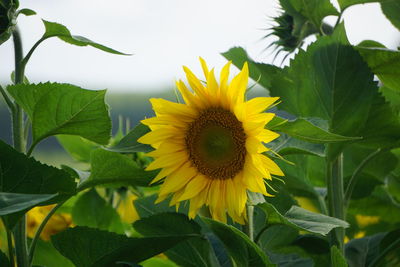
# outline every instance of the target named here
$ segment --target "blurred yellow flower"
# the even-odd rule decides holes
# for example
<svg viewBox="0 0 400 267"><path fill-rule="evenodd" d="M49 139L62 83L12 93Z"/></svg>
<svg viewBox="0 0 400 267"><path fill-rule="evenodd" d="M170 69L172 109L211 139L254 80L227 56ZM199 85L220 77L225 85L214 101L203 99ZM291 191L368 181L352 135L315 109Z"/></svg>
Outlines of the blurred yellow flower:
<svg viewBox="0 0 400 267"><path fill-rule="evenodd" d="M40 236L41 239L46 241L50 240L50 236L55 234L71 226L72 226L72 219L70 214L64 213L55 213L50 219L47 223L42 232ZM51 210L55 205L47 205L49 206L36 207L30 210L27 214L27 233L30 238L33 238L39 226L46 216Z"/></svg>
<svg viewBox="0 0 400 267"><path fill-rule="evenodd" d="M380 217L376 216L369 216L358 214L354 216L360 228L364 228L370 225L378 223L380 221Z"/></svg>
<svg viewBox="0 0 400 267"><path fill-rule="evenodd" d="M294 198L298 203L299 206L303 208L312 212L318 213L320 212L318 208L311 200L311 199L304 197L294 197Z"/></svg>
<svg viewBox="0 0 400 267"><path fill-rule="evenodd" d="M131 223L139 219L139 216L133 203L137 198L137 196L129 191L125 194L125 196L118 194L116 196L114 200L117 204L117 211L121 218L123 222L130 223Z"/></svg>

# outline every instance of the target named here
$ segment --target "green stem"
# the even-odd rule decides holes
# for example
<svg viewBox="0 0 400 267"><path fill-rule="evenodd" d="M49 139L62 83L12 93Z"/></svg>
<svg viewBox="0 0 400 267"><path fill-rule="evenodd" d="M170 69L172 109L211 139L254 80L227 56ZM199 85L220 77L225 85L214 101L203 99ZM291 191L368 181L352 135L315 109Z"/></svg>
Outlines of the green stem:
<svg viewBox="0 0 400 267"><path fill-rule="evenodd" d="M343 220L345 219L344 208L344 201L343 178L343 154L340 154L338 157L332 160L327 160L327 172L326 179L327 177L328 197L328 207L329 215L336 218ZM345 232L343 228L335 228L331 233L331 246L336 245L343 254L343 250L344 236Z"/></svg>
<svg viewBox="0 0 400 267"><path fill-rule="evenodd" d="M12 238L12 234L11 230L7 229L6 231L7 233L7 237L8 251L10 266L14 267L15 265L14 258L13 245Z"/></svg>
<svg viewBox="0 0 400 267"><path fill-rule="evenodd" d="M366 157L357 167L355 171L353 173L346 188L345 195L345 202L346 210L350 202L352 194L356 184L357 184L359 175L367 164L373 159L381 153L382 151L381 149L377 149Z"/></svg>
<svg viewBox="0 0 400 267"><path fill-rule="evenodd" d="M2 95L6 103L9 108L10 112L13 113L15 109L14 104L11 100L6 92L2 86L0 86L0 92Z"/></svg>
<svg viewBox="0 0 400 267"><path fill-rule="evenodd" d="M20 220L15 227L13 232L14 236L16 257L17 259L17 265L20 267L25 267L29 266L27 249L26 226L26 214ZM24 153L26 145L25 144L24 134L23 119L23 113L21 107L16 103L14 103L15 109L12 115L12 120L13 140L14 148L18 151ZM22 64L23 53L21 37L17 26L13 32L14 49L15 61L15 84L19 84L23 82L24 72L24 68Z"/></svg>
<svg viewBox="0 0 400 267"><path fill-rule="evenodd" d="M245 226L245 231L247 235L251 241L254 241L254 206L246 204L247 214L248 220L246 225Z"/></svg>
<svg viewBox="0 0 400 267"><path fill-rule="evenodd" d="M64 201L59 203L46 215L46 216L40 225L35 234L32 240L29 250L29 263L31 264L33 260L35 249L37 242L40 237L40 235L47 223L55 212L66 202Z"/></svg>

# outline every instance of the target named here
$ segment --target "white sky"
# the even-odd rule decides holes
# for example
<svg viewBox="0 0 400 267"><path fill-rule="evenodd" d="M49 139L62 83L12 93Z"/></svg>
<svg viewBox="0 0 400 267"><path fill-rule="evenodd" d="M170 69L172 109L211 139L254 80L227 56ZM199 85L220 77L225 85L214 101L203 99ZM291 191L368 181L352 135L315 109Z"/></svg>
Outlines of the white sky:
<svg viewBox="0 0 400 267"><path fill-rule="evenodd" d="M183 78L182 65L186 65L197 73L201 74L197 56L205 58L209 65L214 66L219 70L226 61L220 54L234 46L243 46L254 60L271 63L272 59L268 52L262 52L269 42L259 40L267 33L261 29L268 28L268 17L276 14L277 1L269 0L123 0L115 1L93 0L22 0L21 6L35 10L39 15L30 17L20 16L18 23L22 32L25 52L40 38L44 30L40 18L60 23L68 27L73 35L82 35L92 40L127 53L133 53L133 56L121 56L109 54L90 47L78 47L67 44L56 38L52 38L44 42L36 51L29 62L26 73L31 82L52 81L72 83L90 89L100 89L107 88L112 92L123 90L134 92L163 89L174 85L174 79ZM400 40L400 33L384 17L378 4L367 4L351 7L346 10L344 18L350 41L355 44L364 39L374 39L391 48L395 48ZM0 79L3 85L8 81L14 64L12 40L0 46ZM328 21L336 21L333 17Z"/></svg>

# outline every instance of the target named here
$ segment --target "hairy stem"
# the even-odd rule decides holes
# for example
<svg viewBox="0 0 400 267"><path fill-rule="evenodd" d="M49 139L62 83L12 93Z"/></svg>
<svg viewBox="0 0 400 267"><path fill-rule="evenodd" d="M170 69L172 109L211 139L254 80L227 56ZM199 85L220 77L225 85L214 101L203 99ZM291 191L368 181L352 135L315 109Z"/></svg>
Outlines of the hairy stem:
<svg viewBox="0 0 400 267"><path fill-rule="evenodd" d="M247 204L246 203L247 214L248 220L245 226L245 231L247 235L251 241L254 241L254 222L253 218L254 212L254 206Z"/></svg>
<svg viewBox="0 0 400 267"><path fill-rule="evenodd" d="M10 265L13 267L15 266L14 259L13 245L12 238L12 234L11 230L7 229L6 231L7 235L7 240L8 252Z"/></svg>
<svg viewBox="0 0 400 267"><path fill-rule="evenodd" d="M15 249L17 261L17 265L20 267L25 267L29 266L27 249L26 226L26 215L24 215L17 224L13 231L15 243ZM15 108L12 114L13 145L16 150L23 153L25 152L26 143L24 137L23 116L23 112L20 106L16 103L14 103ZM14 48L15 62L15 84L19 84L23 82L24 72L24 68L22 64L23 52L22 47L22 43L19 31L17 27L16 27L13 33Z"/></svg>
<svg viewBox="0 0 400 267"><path fill-rule="evenodd" d="M345 220L344 207L344 201L343 178L343 154L340 154L338 157L332 160L327 159L327 175L326 173L328 192L328 211L330 216L340 219ZM331 246L336 245L343 254L343 250L344 236L345 232L343 228L335 228L331 233Z"/></svg>

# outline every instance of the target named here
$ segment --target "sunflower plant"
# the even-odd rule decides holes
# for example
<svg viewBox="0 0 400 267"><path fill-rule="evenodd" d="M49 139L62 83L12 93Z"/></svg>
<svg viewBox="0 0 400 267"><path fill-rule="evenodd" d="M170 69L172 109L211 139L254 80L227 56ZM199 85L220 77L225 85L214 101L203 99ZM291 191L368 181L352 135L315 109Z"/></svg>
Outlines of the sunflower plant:
<svg viewBox="0 0 400 267"><path fill-rule="evenodd" d="M187 78L176 81L176 102L157 97L149 99L154 113L131 129L129 121L121 119L116 134L111 135L112 124L104 90L88 90L75 85L50 82L31 84L25 74L26 66L40 44L50 38L57 38L72 45L87 46L118 55L126 54L71 33L66 26L43 19L44 35L24 54L17 20L20 15L32 16L37 14L33 10L20 8L18 0L0 0L0 44L11 39L14 45L15 69L11 76L12 83L0 89L12 121L13 145L0 140L0 266L212 266L396 266L400 264L400 117L400 51L388 49L372 39L353 45L348 40L342 16L347 8L372 1L362 0L339 0L337 9L327 0L279 0L281 12L271 27L272 45L292 58L285 67L253 61L242 47L234 47L223 53L228 63L220 70L214 69L199 57L202 73L191 72L194 66L182 67ZM80 164L58 168L43 164L33 156L38 143L54 135L67 153ZM394 26L400 28L398 18L399 4L395 1L378 1L385 16ZM251 79L264 89L261 94L251 97ZM338 21L332 26L323 19L334 15ZM315 40L305 48L308 36L316 36Z"/></svg>

